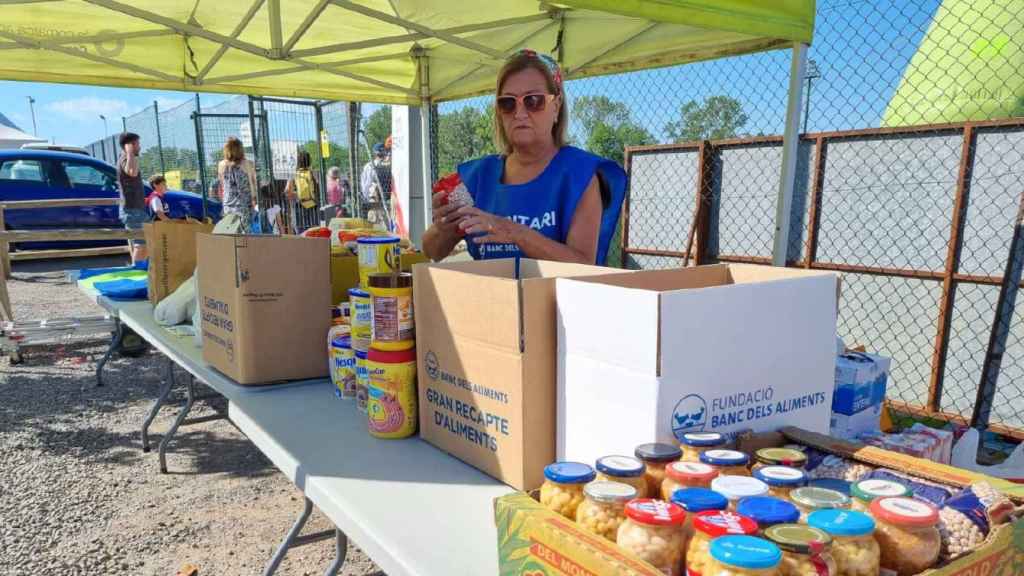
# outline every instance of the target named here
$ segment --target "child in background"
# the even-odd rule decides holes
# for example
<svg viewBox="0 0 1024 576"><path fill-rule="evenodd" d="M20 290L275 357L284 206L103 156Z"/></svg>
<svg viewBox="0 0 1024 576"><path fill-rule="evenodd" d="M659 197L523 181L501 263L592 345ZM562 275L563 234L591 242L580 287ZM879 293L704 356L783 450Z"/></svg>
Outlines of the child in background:
<svg viewBox="0 0 1024 576"><path fill-rule="evenodd" d="M161 175L155 175L149 178L149 183L152 189L152 193L147 197L146 201L148 206L154 215L154 220L169 220L170 216L167 213L167 208L163 200L167 189L165 177Z"/></svg>

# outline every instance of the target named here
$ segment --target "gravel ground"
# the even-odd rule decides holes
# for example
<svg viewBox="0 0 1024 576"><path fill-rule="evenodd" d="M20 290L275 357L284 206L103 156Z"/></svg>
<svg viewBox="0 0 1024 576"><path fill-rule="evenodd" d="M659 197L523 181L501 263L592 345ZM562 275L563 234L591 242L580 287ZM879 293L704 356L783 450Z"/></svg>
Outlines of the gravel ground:
<svg viewBox="0 0 1024 576"><path fill-rule="evenodd" d="M302 494L226 419L180 428L168 454L169 474L159 474L155 448L183 401L163 409L149 430L154 452L142 453L139 430L166 370L166 360L154 350L138 358L113 358L106 371L106 388L95 388L95 363L105 350L105 343L98 339L87 342L30 349L19 366L0 361L0 575L84 575L119 574L173 576L186 562L197 566L201 575L259 574L302 507ZM46 266L16 267L9 286L15 314L19 320L96 315L102 311L79 293L60 271L46 271ZM334 542L329 540L291 550L278 570L279 575L322 574L334 557ZM382 572L351 542L343 574L383 576ZM303 533L333 528L329 521L316 511ZM214 413L216 402L193 409L195 417ZM104 262L76 262L68 267L110 265ZM178 382L188 377L178 370Z"/></svg>

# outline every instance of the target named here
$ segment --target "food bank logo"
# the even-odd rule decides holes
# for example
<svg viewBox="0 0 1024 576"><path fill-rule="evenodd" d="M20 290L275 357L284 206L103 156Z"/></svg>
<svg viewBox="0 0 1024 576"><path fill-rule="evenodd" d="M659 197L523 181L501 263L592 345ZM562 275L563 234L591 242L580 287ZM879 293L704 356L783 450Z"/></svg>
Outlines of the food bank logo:
<svg viewBox="0 0 1024 576"><path fill-rule="evenodd" d="M428 376L433 380L438 380L440 372L439 362L436 355L432 350L426 356L425 363Z"/></svg>
<svg viewBox="0 0 1024 576"><path fill-rule="evenodd" d="M707 404L701 396L695 394L691 394L684 397L677 403L673 411L671 425L674 436L681 441L684 434L690 432L702 431L706 425L707 421Z"/></svg>

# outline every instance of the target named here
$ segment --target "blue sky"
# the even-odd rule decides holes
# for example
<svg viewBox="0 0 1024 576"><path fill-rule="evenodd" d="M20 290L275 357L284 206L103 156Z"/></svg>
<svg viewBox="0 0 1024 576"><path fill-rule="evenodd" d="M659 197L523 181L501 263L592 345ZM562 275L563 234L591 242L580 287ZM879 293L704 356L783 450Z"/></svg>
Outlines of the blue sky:
<svg viewBox="0 0 1024 576"><path fill-rule="evenodd" d="M941 1L865 0L819 0L815 40L809 54L817 63L822 77L814 81L808 129L812 131L876 126L906 67ZM787 50L620 76L603 77L571 82L568 87L569 97L600 93L629 104L635 119L662 140L666 123L677 118L679 106L688 99L700 100L716 94L727 94L741 101L749 119L742 132L752 134L781 132L785 106L789 57ZM157 101L162 110L194 97L192 93L0 81L0 111L24 130L32 133L32 124L27 97L34 97L38 136L64 144L84 145L104 136L104 125L99 115L106 115L111 134L121 130L121 116L128 116ZM482 105L484 98L442 105L441 112L469 104ZM201 95L203 108L225 100L226 95Z"/></svg>

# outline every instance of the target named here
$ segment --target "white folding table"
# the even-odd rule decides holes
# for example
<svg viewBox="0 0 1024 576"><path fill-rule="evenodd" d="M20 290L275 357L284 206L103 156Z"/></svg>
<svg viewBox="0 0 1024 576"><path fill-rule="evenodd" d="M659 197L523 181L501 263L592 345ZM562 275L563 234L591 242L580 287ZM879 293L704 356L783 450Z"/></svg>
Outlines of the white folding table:
<svg viewBox="0 0 1024 576"><path fill-rule="evenodd" d="M336 398L330 381L324 380L259 387L241 386L203 362L200 349L191 336L178 336L153 322L151 305L145 302L115 303L120 321L182 368L229 400L229 419L305 494L306 506L264 572L271 574L288 549L299 542L297 536L314 504L334 523L339 555L327 573L335 573L343 561L347 534L390 576L413 575L490 575L498 573L497 536L493 518L493 500L513 490L417 438L401 440L378 440L366 434L365 419L352 402Z"/></svg>

